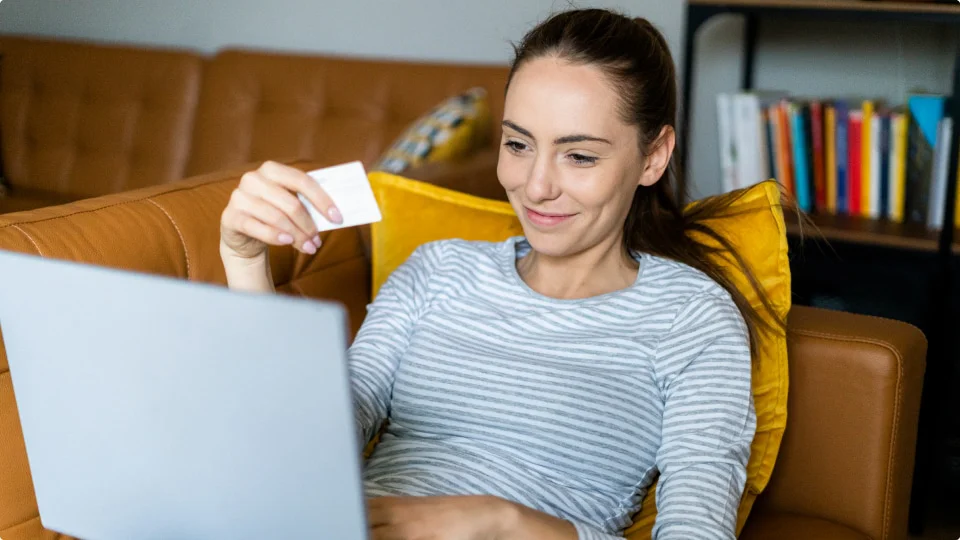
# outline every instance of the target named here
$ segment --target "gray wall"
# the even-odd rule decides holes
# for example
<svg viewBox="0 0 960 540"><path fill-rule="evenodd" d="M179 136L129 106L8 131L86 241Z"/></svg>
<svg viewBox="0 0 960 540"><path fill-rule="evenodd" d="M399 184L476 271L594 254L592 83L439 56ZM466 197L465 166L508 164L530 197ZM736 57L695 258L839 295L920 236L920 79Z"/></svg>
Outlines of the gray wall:
<svg viewBox="0 0 960 540"><path fill-rule="evenodd" d="M519 39L532 24L550 13L573 5L611 7L650 19L663 30L681 66L684 2L679 0L112 0L3 0L0 4L0 33L29 34L187 48L208 52L230 46L396 58L481 63L504 63L510 58L510 41ZM947 92L954 44L945 30L923 25L810 23L793 20L773 20L761 25L756 81L758 88L787 90L799 96L866 96L884 98L898 105L912 89ZM742 23L728 15L708 23L699 34L695 71L689 172L694 196L704 196L720 191L715 102L716 93L737 89L741 64L740 46Z"/></svg>
<svg viewBox="0 0 960 540"><path fill-rule="evenodd" d="M526 29L550 13L572 5L616 8L636 16L645 16L661 27L676 50L680 44L683 3L673 0L594 0L574 2L563 0L4 0L0 5L0 33L20 33L87 38L98 40L184 47L211 52L229 45L382 57L488 63L505 63L509 58L511 40L518 40Z"/></svg>

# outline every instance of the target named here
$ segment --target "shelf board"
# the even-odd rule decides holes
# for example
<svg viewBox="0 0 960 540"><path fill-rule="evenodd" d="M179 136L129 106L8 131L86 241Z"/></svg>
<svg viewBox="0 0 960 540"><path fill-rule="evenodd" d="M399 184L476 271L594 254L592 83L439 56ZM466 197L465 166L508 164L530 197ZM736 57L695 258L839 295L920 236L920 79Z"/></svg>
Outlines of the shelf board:
<svg viewBox="0 0 960 540"><path fill-rule="evenodd" d="M891 2L851 0L697 0L688 0L688 4L692 6L722 6L734 8L763 8L793 10L819 10L872 12L956 15L960 18L960 4L946 4L919 2Z"/></svg>
<svg viewBox="0 0 960 540"><path fill-rule="evenodd" d="M830 241L879 246L929 252L936 252L938 248L939 231L928 230L924 225L915 223L895 223L890 221L840 215L812 215L808 216L813 223L812 227L805 223L802 228L794 211L784 208L788 236L798 237L802 233L805 238L812 240L823 239ZM955 251L960 250L960 242L953 247Z"/></svg>

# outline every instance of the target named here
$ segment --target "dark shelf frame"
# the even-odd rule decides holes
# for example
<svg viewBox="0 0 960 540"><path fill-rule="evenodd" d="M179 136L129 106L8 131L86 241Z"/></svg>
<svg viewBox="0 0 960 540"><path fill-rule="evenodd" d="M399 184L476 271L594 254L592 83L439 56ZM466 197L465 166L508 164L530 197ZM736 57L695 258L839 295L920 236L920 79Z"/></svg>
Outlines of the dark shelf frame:
<svg viewBox="0 0 960 540"><path fill-rule="evenodd" d="M923 531L932 471L931 463L943 441L938 431L944 424L944 406L951 360L949 347L951 304L953 293L952 269L954 262L954 221L960 136L960 39L954 55L951 94L946 103L946 115L953 119L953 136L951 142L943 229L926 236L890 224L870 223L854 218L838 226L827 219L822 222L825 239L871 246L879 249L900 250L907 249L936 250L936 262L933 270L934 282L931 291L936 322L930 330L927 370L925 376L913 486L911 497L909 526L911 533L918 534ZM703 25L716 16L726 14L741 15L745 22L743 46L744 66L741 75L741 90L754 90L755 62L759 26L764 17L777 16L811 19L934 23L954 28L960 38L960 6L935 5L904 2L883 2L851 1L829 2L808 0L736 1L708 0L688 0L684 42L682 107L680 121L681 133L688 142L697 34ZM682 201L686 195L686 176L688 169L688 144L679 147L680 172L678 191ZM795 228L787 234L796 234L799 229Z"/></svg>

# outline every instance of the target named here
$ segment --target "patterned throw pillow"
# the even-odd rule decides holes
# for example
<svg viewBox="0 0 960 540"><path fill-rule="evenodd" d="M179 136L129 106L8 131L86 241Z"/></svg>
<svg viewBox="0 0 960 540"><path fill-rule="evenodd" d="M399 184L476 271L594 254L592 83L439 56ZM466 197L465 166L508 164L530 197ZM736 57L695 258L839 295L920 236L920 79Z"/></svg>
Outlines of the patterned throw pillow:
<svg viewBox="0 0 960 540"><path fill-rule="evenodd" d="M491 135L492 117L485 90L477 86L462 94L448 98L424 116L416 120L391 146L372 169L397 174L422 163L455 160L466 156L485 145Z"/></svg>

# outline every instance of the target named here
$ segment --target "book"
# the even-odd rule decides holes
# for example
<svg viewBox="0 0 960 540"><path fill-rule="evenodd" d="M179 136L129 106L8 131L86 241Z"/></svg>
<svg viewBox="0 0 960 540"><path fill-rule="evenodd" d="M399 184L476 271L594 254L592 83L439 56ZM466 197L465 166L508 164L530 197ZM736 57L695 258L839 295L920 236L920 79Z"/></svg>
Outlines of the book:
<svg viewBox="0 0 960 540"><path fill-rule="evenodd" d="M796 200L796 192L794 179L792 147L790 136L791 131L788 114L789 106L789 101L784 99L777 106L777 124L779 129L778 144L778 152L781 156L783 180L783 184L787 192Z"/></svg>
<svg viewBox="0 0 960 540"><path fill-rule="evenodd" d="M824 155L824 172L826 188L826 211L834 214L838 212L837 197L837 170L836 147L836 133L837 129L836 114L836 107L832 104L827 104L824 109L823 141Z"/></svg>
<svg viewBox="0 0 960 540"><path fill-rule="evenodd" d="M931 182L930 205L928 211L927 227L931 229L941 229L944 223L945 204L948 176L950 147L952 136L952 118L943 117L938 124L938 133L934 153L934 161Z"/></svg>
<svg viewBox="0 0 960 540"><path fill-rule="evenodd" d="M858 216L863 214L862 197L862 171L861 166L863 113L859 110L849 111L848 133L848 155L847 168L849 203L848 214Z"/></svg>
<svg viewBox="0 0 960 540"><path fill-rule="evenodd" d="M804 212L812 212L812 189L808 156L806 130L804 123L802 107L792 103L789 108L794 162L794 171L797 205Z"/></svg>
<svg viewBox="0 0 960 540"><path fill-rule="evenodd" d="M901 224L904 220L906 184L907 122L907 115L903 112L894 112L891 118L891 173L892 183L890 220Z"/></svg>
<svg viewBox="0 0 960 540"><path fill-rule="evenodd" d="M870 117L869 128L870 145L869 150L869 164L866 172L869 174L868 189L864 192L869 195L869 199L866 217L873 219L877 219L884 215L881 206L881 138L882 120L881 116L878 112L874 111Z"/></svg>
<svg viewBox="0 0 960 540"><path fill-rule="evenodd" d="M779 165L777 161L776 150L775 130L772 122L772 118L769 107L764 107L761 111L763 125L766 145L767 160L769 165L769 174L772 179L779 179Z"/></svg>
<svg viewBox="0 0 960 540"><path fill-rule="evenodd" d="M871 191L871 186L874 182L871 169L873 144L872 142L874 109L874 103L870 100L864 100L861 105L861 117L860 185L860 215L867 217L872 217L877 213L873 205L874 200Z"/></svg>
<svg viewBox="0 0 960 540"><path fill-rule="evenodd" d="M940 121L944 117L945 97L937 95L913 95L908 98L907 110L907 142L905 212L905 220L921 223L928 223L931 188L931 182L934 172L934 154Z"/></svg>
<svg viewBox="0 0 960 540"><path fill-rule="evenodd" d="M890 197L891 192L890 155L890 114L883 114L876 116L879 127L876 131L877 139L874 145L877 150L878 157L875 164L879 172L875 175L878 179L879 203L879 216L887 219L891 219L891 210Z"/></svg>
<svg viewBox="0 0 960 540"><path fill-rule="evenodd" d="M739 182L737 176L739 170L736 164L736 152L733 122L732 99L730 94L723 93L716 95L719 135L719 147L721 170L721 188L724 193L739 189Z"/></svg>
<svg viewBox="0 0 960 540"><path fill-rule="evenodd" d="M809 107L810 121L810 134L813 159L812 173L815 193L815 208L820 209L827 209L827 193L824 143L823 104L816 100L811 102Z"/></svg>
<svg viewBox="0 0 960 540"><path fill-rule="evenodd" d="M834 102L836 121L836 130L835 139L836 149L835 154L836 158L837 212L843 214L850 213L849 196L849 181L848 166L849 160L848 139L849 111L845 101L840 100Z"/></svg>

